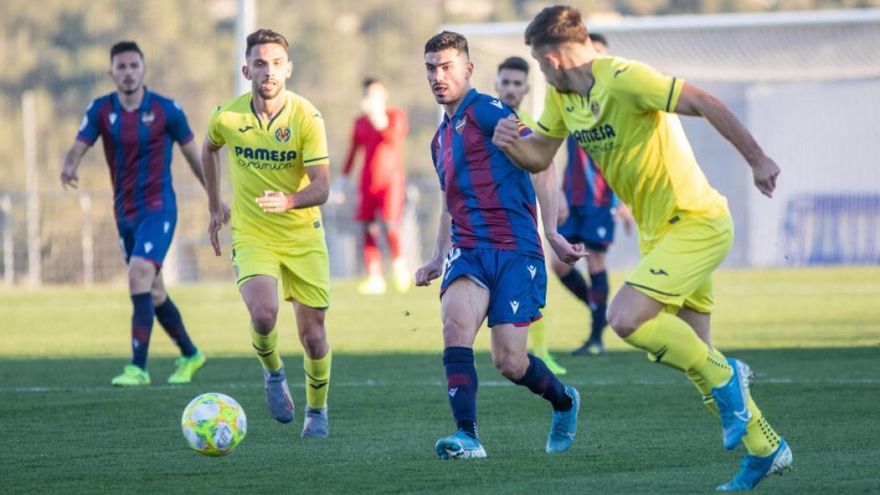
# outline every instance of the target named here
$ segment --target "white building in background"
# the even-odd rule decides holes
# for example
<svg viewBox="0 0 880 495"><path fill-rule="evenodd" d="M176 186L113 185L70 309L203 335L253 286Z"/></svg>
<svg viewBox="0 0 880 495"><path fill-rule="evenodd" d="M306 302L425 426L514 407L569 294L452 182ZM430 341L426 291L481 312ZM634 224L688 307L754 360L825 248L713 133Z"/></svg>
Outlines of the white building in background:
<svg viewBox="0 0 880 495"><path fill-rule="evenodd" d="M722 98L758 139L764 150L783 168L773 200L765 198L752 185L750 172L741 156L702 119L681 118L692 146L711 183L728 198L738 235L726 263L730 266L780 266L808 264L880 264L880 141L877 137L880 121L880 9L855 9L842 11L650 17L588 20L588 30L606 35L613 55L640 60L672 75L680 76ZM522 41L527 22L443 26L466 35L476 66L475 83L478 88L491 89L496 64L514 53L531 60ZM637 242L619 231L609 259L613 267L631 266L637 260ZM543 102L544 80L533 63L531 109L538 116Z"/></svg>

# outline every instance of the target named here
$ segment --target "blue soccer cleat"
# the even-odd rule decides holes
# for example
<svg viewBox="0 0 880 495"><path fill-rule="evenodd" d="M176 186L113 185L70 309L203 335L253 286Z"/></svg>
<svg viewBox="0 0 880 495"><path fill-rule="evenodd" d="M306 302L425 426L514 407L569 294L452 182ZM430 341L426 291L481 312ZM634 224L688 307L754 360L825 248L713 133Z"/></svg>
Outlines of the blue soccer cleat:
<svg viewBox="0 0 880 495"><path fill-rule="evenodd" d="M303 428L301 433L301 437L306 438L326 438L329 433L328 412L327 408L314 409L310 407L306 407L305 412L305 416Z"/></svg>
<svg viewBox="0 0 880 495"><path fill-rule="evenodd" d="M437 454L442 460L457 459L477 459L486 457L486 453L483 447L478 440L462 430L458 430L455 434L438 440L435 444L435 450Z"/></svg>
<svg viewBox="0 0 880 495"><path fill-rule="evenodd" d="M267 405L273 418L282 423L289 423L293 421L294 417L294 405L286 380L284 367L274 373L264 369L265 390Z"/></svg>
<svg viewBox="0 0 880 495"><path fill-rule="evenodd" d="M748 408L748 386L747 377L751 375L751 371L745 363L729 357L728 362L733 370L733 377L723 386L712 389L712 393L719 410L722 428L723 445L725 449L732 450L739 444L746 431L747 425L752 416Z"/></svg>
<svg viewBox="0 0 880 495"><path fill-rule="evenodd" d="M566 411L553 411L551 427L549 437L546 446L546 452L551 453L563 452L569 450L574 440L577 430L577 416L579 412L581 401L579 393L572 386L567 386L566 391L572 400L572 406L570 410Z"/></svg>
<svg viewBox="0 0 880 495"><path fill-rule="evenodd" d="M773 474L781 474L785 471L791 469L793 458L792 451L785 440L781 439L779 446L770 456L762 457L747 455L742 459L740 470L730 482L718 486L716 490L725 492L750 490L754 488L765 478Z"/></svg>

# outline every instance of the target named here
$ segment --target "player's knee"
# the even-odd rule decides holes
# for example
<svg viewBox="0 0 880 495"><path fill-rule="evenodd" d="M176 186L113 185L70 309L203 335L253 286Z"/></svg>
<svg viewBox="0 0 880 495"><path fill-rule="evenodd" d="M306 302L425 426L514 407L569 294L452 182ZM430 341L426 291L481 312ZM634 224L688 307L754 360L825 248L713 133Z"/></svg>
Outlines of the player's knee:
<svg viewBox="0 0 880 495"><path fill-rule="evenodd" d="M460 346L467 347L471 345L468 337L469 331L468 327L460 320L454 317L447 317L443 323L443 329L444 343L446 347L456 347Z"/></svg>
<svg viewBox="0 0 880 495"><path fill-rule="evenodd" d="M130 284L139 284L152 283L152 279L155 277L156 269L153 265L148 262L133 263L129 267L128 272L128 276Z"/></svg>
<svg viewBox="0 0 880 495"><path fill-rule="evenodd" d="M151 290L151 297L154 307L162 305L167 299L167 293L164 287L153 287Z"/></svg>
<svg viewBox="0 0 880 495"><path fill-rule="evenodd" d="M254 331L262 335L267 335L274 329L277 318L277 307L273 307L268 305L259 305L250 309L252 324Z"/></svg>
<svg viewBox="0 0 880 495"><path fill-rule="evenodd" d="M612 303L607 312L606 316L609 326L614 330L616 334L622 338L628 337L631 334L645 322L631 311L627 311L619 306Z"/></svg>
<svg viewBox="0 0 880 495"><path fill-rule="evenodd" d="M561 278L567 276L574 268L573 266L560 260L554 254L551 261L551 267L553 271L557 276Z"/></svg>
<svg viewBox="0 0 880 495"><path fill-rule="evenodd" d="M301 335L300 340L306 354L312 359L325 355L327 346L325 329L321 324L312 328L305 329L305 330Z"/></svg>
<svg viewBox="0 0 880 495"><path fill-rule="evenodd" d="M502 376L510 380L515 381L519 379L524 375L528 365L528 359L525 355L521 355L517 353L504 351L493 351L493 364Z"/></svg>

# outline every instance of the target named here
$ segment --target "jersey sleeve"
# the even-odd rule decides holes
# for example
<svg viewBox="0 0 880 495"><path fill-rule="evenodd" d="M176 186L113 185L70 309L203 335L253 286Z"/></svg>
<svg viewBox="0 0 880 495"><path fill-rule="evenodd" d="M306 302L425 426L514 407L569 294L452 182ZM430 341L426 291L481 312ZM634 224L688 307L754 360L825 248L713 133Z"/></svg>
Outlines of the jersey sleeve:
<svg viewBox="0 0 880 495"><path fill-rule="evenodd" d="M443 171L442 173L442 168L440 153L440 131L439 128L431 142L431 155L433 164L439 180L441 191L445 192L446 190Z"/></svg>
<svg viewBox="0 0 880 495"><path fill-rule="evenodd" d="M329 158L326 134L323 118L320 113L311 108L301 124L302 161L305 167L323 165L329 165Z"/></svg>
<svg viewBox="0 0 880 495"><path fill-rule="evenodd" d="M512 109L498 99L482 97L474 103L474 114L479 128L485 135L490 136L494 135L495 128L499 120L506 118L510 115L515 115Z"/></svg>
<svg viewBox="0 0 880 495"><path fill-rule="evenodd" d="M602 75L605 79L610 90L622 100L627 102L639 111L644 112L657 110L667 112L673 112L676 106L684 84L684 79L668 76L641 62L620 59L616 59L613 63L609 64Z"/></svg>
<svg viewBox="0 0 880 495"><path fill-rule="evenodd" d="M168 120L168 129L170 134L174 140L181 144L185 144L192 140L194 136L189 125L185 114L180 106L175 101L171 101L167 106Z"/></svg>
<svg viewBox="0 0 880 495"><path fill-rule="evenodd" d="M86 109L77 134L76 139L91 146L97 139L100 133L99 122L99 105L96 104L96 100L93 100Z"/></svg>
<svg viewBox="0 0 880 495"><path fill-rule="evenodd" d="M220 121L220 117L222 113L221 106L217 106L212 113L210 117L207 132L207 138L211 143L213 145L218 148L224 146L226 142L223 136Z"/></svg>
<svg viewBox="0 0 880 495"><path fill-rule="evenodd" d="M536 123L535 131L550 137L561 139L565 138L568 134L565 124L562 117L562 101L560 95L553 87L548 85L546 90L544 108L540 118Z"/></svg>

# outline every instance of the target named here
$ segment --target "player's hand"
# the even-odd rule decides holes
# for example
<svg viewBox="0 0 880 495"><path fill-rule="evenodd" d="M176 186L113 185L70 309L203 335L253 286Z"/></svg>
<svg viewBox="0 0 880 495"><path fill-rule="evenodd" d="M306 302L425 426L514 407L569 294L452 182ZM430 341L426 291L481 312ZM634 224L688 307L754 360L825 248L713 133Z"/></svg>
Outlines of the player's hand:
<svg viewBox="0 0 880 495"><path fill-rule="evenodd" d="M564 224L570 215L570 211L568 203L563 195L559 195L557 205L557 223L560 225Z"/></svg>
<svg viewBox="0 0 880 495"><path fill-rule="evenodd" d="M492 143L496 146L503 149L511 145L520 138L519 131L519 124L516 116L511 114L506 119L502 119L497 122L493 136Z"/></svg>
<svg viewBox="0 0 880 495"><path fill-rule="evenodd" d="M291 197L280 191L264 191L264 195L259 197L255 198L256 204L262 209L264 213L283 213L294 207L293 202Z"/></svg>
<svg viewBox="0 0 880 495"><path fill-rule="evenodd" d="M442 272L442 259L440 260L432 260L417 270L415 274L415 286L426 286L430 285L430 282L440 276Z"/></svg>
<svg viewBox="0 0 880 495"><path fill-rule="evenodd" d="M574 245L570 243L561 235L557 232L546 234L547 240L551 247L557 255L560 260L571 265L575 264L579 259L587 257L588 254L580 244Z"/></svg>
<svg viewBox="0 0 880 495"><path fill-rule="evenodd" d="M66 189L69 187L73 189L76 189L78 185L78 176L75 168L70 168L65 166L62 171L60 177L63 188Z"/></svg>
<svg viewBox="0 0 880 495"><path fill-rule="evenodd" d="M627 205L621 203L615 208L614 215L616 219L623 221L624 230L628 236L632 235L634 228L634 218L630 210Z"/></svg>
<svg viewBox="0 0 880 495"><path fill-rule="evenodd" d="M222 215L223 225L227 225L231 218L231 209L227 203L221 201L220 206L220 211Z"/></svg>
<svg viewBox="0 0 880 495"><path fill-rule="evenodd" d="M772 198L772 194L775 189L777 178L781 170L772 159L764 155L763 157L751 165L753 174L754 182L760 192L769 198Z"/></svg>
<svg viewBox="0 0 880 495"><path fill-rule="evenodd" d="M228 222L230 218L229 208L226 204L221 202L219 207L215 209L210 210L209 234L212 247L216 256L221 256L221 251L219 237L219 232Z"/></svg>

